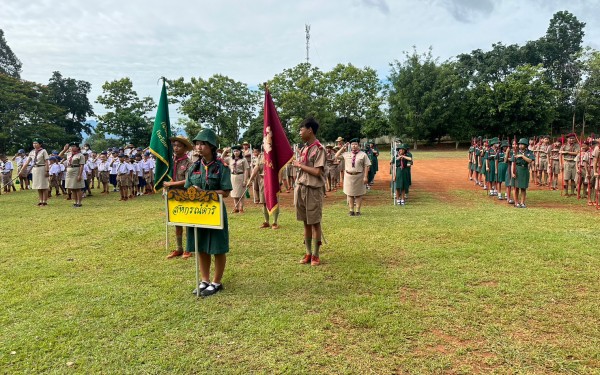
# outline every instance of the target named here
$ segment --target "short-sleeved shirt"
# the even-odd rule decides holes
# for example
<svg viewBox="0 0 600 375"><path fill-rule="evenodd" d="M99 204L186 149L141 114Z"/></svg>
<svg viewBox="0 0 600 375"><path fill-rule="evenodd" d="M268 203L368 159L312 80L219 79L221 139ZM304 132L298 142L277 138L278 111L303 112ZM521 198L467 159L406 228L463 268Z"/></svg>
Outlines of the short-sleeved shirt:
<svg viewBox="0 0 600 375"><path fill-rule="evenodd" d="M551 150L551 146L549 145L545 145L541 144L539 148L539 158L542 159L547 159Z"/></svg>
<svg viewBox="0 0 600 375"><path fill-rule="evenodd" d="M531 159L532 164L535 160L535 157L534 152L528 149L527 149L523 152L519 150L516 155L523 154L528 158ZM516 165L520 167L523 167L528 165L529 163L525 160L522 158L517 158L516 161Z"/></svg>
<svg viewBox="0 0 600 375"><path fill-rule="evenodd" d="M80 168L78 167L83 166L86 164L85 157L82 153L78 153L74 155L72 154L67 156L67 167L72 168Z"/></svg>
<svg viewBox="0 0 600 375"><path fill-rule="evenodd" d="M579 153L580 151L580 147L578 143L574 143L571 145L567 143L563 147L563 151L568 152L574 152ZM565 154L563 154L563 160L568 161L574 161L575 157L575 155Z"/></svg>
<svg viewBox="0 0 600 375"><path fill-rule="evenodd" d="M185 184L186 189L192 186L198 186L203 190L221 190L228 191L232 190L230 169L224 165L221 160L215 160L212 162L205 166L201 161L193 163L188 170L188 173Z"/></svg>
<svg viewBox="0 0 600 375"><path fill-rule="evenodd" d="M228 162L228 165L232 174L244 174L248 168L249 168L248 163L245 158L235 159L231 158Z"/></svg>
<svg viewBox="0 0 600 375"><path fill-rule="evenodd" d="M351 173L360 173L366 170L366 166L367 167L371 166L371 162L366 153L360 150L356 155L351 152L345 152L342 154L343 160L344 158L345 171ZM354 163L352 162L354 158Z"/></svg>
<svg viewBox="0 0 600 375"><path fill-rule="evenodd" d="M184 157L177 159L174 158L173 173L172 177L174 182L179 181L185 181L187 178L188 171L192 163L192 162L186 154Z"/></svg>
<svg viewBox="0 0 600 375"><path fill-rule="evenodd" d="M320 168L324 168L326 164L326 150L317 140L313 144L304 146L301 150L299 162L309 167ZM298 184L315 188L323 187L325 184L323 171L317 176L312 175L299 168L297 179Z"/></svg>
<svg viewBox="0 0 600 375"><path fill-rule="evenodd" d="M35 166L43 166L49 158L49 156L46 150L44 149L40 149L37 153L37 158L36 155L36 151L35 149L30 152L28 156Z"/></svg>

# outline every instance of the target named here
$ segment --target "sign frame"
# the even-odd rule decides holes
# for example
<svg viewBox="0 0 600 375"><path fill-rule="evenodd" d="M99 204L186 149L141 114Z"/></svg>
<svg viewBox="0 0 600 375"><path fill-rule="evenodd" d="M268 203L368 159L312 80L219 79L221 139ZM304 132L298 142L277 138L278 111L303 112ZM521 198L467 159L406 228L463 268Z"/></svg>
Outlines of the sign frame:
<svg viewBox="0 0 600 375"><path fill-rule="evenodd" d="M221 230L224 228L224 208L222 195L211 191L205 191L197 193L194 187L187 190L179 189L170 189L166 191L165 198L165 210L167 226L177 226L197 228L203 228ZM175 204L175 202L181 202L185 201L188 206L193 205L191 208L203 209L205 205L210 203L218 205L219 211L219 225L175 221L172 221L172 216L170 208L170 204ZM194 189L193 196L191 198L189 193L191 189Z"/></svg>

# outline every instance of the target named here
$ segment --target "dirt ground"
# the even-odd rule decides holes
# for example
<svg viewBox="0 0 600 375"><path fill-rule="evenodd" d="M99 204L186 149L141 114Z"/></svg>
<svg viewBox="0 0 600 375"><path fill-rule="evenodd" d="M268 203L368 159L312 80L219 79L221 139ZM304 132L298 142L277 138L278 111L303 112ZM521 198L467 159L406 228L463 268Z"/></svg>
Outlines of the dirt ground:
<svg viewBox="0 0 600 375"><path fill-rule="evenodd" d="M456 158L440 158L442 159L419 160L412 170L411 201L418 200L419 192L435 193L440 200L449 201L456 199L450 192L457 190L472 190L474 194L479 194L483 197L485 196L481 187L476 187L468 178L467 165L465 160ZM380 194L366 194L365 203L369 205L386 204L392 204L390 188L391 177L389 173L388 160L379 160L379 171L376 175L373 190ZM532 206L573 209L592 209L596 207L587 207L586 202L582 198L580 206L567 203L555 203L531 202ZM326 205L346 201L340 185L337 192L328 192L325 201ZM291 207L293 203L293 192L281 192L279 201L282 207ZM550 194L561 194L557 191L551 191L546 187L539 187L530 182L529 191L545 190ZM497 204L506 204L506 201L493 200ZM574 200L578 198L572 197L564 199ZM506 192L504 185L502 191Z"/></svg>

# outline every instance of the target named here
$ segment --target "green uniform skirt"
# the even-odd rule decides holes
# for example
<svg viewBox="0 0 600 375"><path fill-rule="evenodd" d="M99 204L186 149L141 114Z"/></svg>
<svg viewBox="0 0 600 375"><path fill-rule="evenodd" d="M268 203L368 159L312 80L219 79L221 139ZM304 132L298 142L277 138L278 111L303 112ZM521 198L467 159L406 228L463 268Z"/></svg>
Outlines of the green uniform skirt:
<svg viewBox="0 0 600 375"><path fill-rule="evenodd" d="M205 253L213 255L224 254L229 252L229 239L228 224L227 211L224 202L222 208L224 225L223 230L203 228L197 228L198 238L198 247L199 251ZM194 232L195 228L187 227L186 231L187 236L186 247L187 252L195 252L195 237Z"/></svg>
<svg viewBox="0 0 600 375"><path fill-rule="evenodd" d="M498 181L496 182L505 182L506 180L506 176L507 172L508 164L503 162L499 162L498 165Z"/></svg>
<svg viewBox="0 0 600 375"><path fill-rule="evenodd" d="M528 189L530 175L528 166L518 166L517 164L516 173L516 188L524 189Z"/></svg>
<svg viewBox="0 0 600 375"><path fill-rule="evenodd" d="M406 193L410 192L409 191L410 181L410 168L405 168L401 169L402 168L396 168L396 175L395 188Z"/></svg>
<svg viewBox="0 0 600 375"><path fill-rule="evenodd" d="M496 182L497 180L496 171L495 162L490 162L490 167L487 171L486 176L486 181L489 182Z"/></svg>

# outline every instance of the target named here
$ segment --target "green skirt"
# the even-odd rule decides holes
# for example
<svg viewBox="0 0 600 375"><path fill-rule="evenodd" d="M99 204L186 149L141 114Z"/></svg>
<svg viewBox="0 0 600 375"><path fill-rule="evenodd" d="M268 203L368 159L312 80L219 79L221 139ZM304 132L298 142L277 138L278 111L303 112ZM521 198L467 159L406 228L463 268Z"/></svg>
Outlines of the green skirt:
<svg viewBox="0 0 600 375"><path fill-rule="evenodd" d="M396 174L395 189L408 193L409 192L410 180L410 168L396 168Z"/></svg>
<svg viewBox="0 0 600 375"><path fill-rule="evenodd" d="M495 164L495 161L494 163L490 163L490 167L487 171L486 176L486 181L489 182L496 182L497 180Z"/></svg>
<svg viewBox="0 0 600 375"><path fill-rule="evenodd" d="M187 236L186 247L187 252L195 252L195 238L194 231L196 230L198 234L198 247L199 251L205 253L213 255L225 254L225 253L229 252L229 239L228 224L227 211L224 203L222 205L224 226L222 230L215 229L186 227L186 232Z"/></svg>
<svg viewBox="0 0 600 375"><path fill-rule="evenodd" d="M524 189L528 189L530 175L528 166L518 166L517 164L516 173L516 188Z"/></svg>
<svg viewBox="0 0 600 375"><path fill-rule="evenodd" d="M501 163L498 163L498 182L504 182L506 181L506 177L508 166L508 164L503 162L499 162Z"/></svg>

